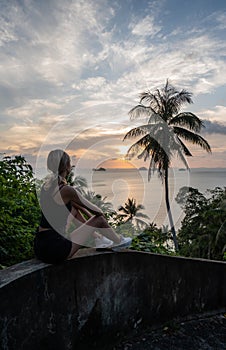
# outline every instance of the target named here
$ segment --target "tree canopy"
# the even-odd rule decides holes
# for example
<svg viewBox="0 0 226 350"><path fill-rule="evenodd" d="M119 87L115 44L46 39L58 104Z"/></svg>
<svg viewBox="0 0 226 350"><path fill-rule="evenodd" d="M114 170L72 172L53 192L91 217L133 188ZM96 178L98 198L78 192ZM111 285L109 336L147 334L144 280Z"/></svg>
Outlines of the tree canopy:
<svg viewBox="0 0 226 350"><path fill-rule="evenodd" d="M179 250L181 255L211 259L223 260L226 250L226 187L222 188L217 187L212 190L207 190L206 195L191 187L184 187L179 190L176 200L181 206L185 213L185 215L178 233Z"/></svg>
<svg viewBox="0 0 226 350"><path fill-rule="evenodd" d="M27 163L24 157L20 156L13 157L4 157L0 162L0 264L3 266L8 266L33 257L33 242L34 232L37 228L40 214L39 204L36 195L35 182L31 165Z"/></svg>
<svg viewBox="0 0 226 350"><path fill-rule="evenodd" d="M127 157L132 157L136 156L140 159L149 160L149 164L148 179L150 180L152 171L157 170L164 183L165 191L165 201L174 243L176 251L178 249L178 245L169 199L168 174L168 170L171 165L172 159L176 154L188 169L188 164L185 156L193 156L184 142L190 142L199 146L208 152L211 152L210 144L199 134L202 127L204 127L203 122L194 114L190 112L180 112L183 105L193 103L191 92L184 89L179 90L170 84L167 79L165 86L161 89L157 89L153 92L149 91L140 94L140 103L133 108L129 112L131 120L138 119L146 119L145 123L132 129L124 135L124 139L136 138L137 139L128 150Z"/></svg>

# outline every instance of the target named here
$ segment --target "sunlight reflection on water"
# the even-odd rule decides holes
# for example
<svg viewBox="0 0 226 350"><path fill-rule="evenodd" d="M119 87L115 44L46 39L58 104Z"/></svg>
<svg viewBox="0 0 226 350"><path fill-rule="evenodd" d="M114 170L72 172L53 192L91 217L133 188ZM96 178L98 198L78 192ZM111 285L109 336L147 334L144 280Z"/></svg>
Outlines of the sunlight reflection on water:
<svg viewBox="0 0 226 350"><path fill-rule="evenodd" d="M106 200L112 203L115 210L117 210L120 205L124 205L128 198L135 198L137 203L145 205L145 210L142 212L150 216L148 222L154 222L159 226L168 225L167 213L166 215L164 188L160 179L156 173L152 175L151 179L148 183L147 175L147 171L140 171L137 169L108 169L104 171L93 172L87 176L88 172L84 169L79 169L79 175L83 176L88 179L88 186L94 191L107 198ZM190 171L180 171L177 169L170 169L169 183L171 207L176 227L179 228L183 216L183 212L178 204L176 203L175 198L180 188L184 186L190 186L198 189L203 192L208 188L213 188L217 186L226 186L226 169L193 169Z"/></svg>

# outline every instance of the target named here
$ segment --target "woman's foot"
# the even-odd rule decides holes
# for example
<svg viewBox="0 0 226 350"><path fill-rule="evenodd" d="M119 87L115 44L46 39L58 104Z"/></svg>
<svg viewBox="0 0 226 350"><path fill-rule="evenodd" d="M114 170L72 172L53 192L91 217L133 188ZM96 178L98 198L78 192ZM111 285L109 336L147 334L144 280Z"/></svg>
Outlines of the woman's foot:
<svg viewBox="0 0 226 350"><path fill-rule="evenodd" d="M99 235L99 237L96 237L95 240L95 244L96 248L105 248L110 247L112 246L114 242L111 240L105 237L106 236Z"/></svg>
<svg viewBox="0 0 226 350"><path fill-rule="evenodd" d="M128 237L123 237L125 236L120 235L120 243L116 244L116 243L112 245L113 250L118 250L118 249L120 250L122 248L127 248L131 245L132 241L132 238Z"/></svg>

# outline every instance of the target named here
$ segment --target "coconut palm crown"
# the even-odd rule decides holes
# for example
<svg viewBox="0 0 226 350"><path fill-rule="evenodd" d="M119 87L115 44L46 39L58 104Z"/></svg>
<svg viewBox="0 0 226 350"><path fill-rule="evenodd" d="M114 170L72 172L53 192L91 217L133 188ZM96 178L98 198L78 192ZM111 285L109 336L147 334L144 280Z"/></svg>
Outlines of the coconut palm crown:
<svg viewBox="0 0 226 350"><path fill-rule="evenodd" d="M178 247L176 236L169 200L168 175L168 170L171 164L173 156L177 154L184 164L187 169L189 168L185 156L193 156L184 142L190 142L201 147L207 152L211 152L210 146L206 140L198 134L204 126L203 122L194 114L190 112L180 112L183 105L187 103L189 104L193 103L191 93L184 89L179 91L174 87L167 80L165 86L161 89L157 89L153 92L149 91L140 94L140 103L129 111L131 120L146 118L145 124L139 126L132 129L124 135L124 140L131 138L139 138L129 149L127 153L128 159L136 155L139 159L150 160L148 174L148 180L150 180L152 171L157 169L158 173L165 185L165 200L174 243L176 251Z"/></svg>
<svg viewBox="0 0 226 350"><path fill-rule="evenodd" d="M124 213L120 215L125 219L125 222L133 221L134 220L137 227L141 228L147 226L147 223L142 219L146 219L150 218L145 214L140 212L146 208L141 204L136 204L136 200L133 198L128 198L126 203L118 208L119 212L120 211Z"/></svg>

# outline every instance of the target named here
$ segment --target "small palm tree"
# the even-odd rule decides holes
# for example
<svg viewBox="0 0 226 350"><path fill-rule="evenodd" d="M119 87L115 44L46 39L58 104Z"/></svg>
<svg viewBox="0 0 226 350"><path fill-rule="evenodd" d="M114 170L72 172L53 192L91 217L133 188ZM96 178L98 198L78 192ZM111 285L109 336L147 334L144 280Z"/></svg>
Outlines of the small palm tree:
<svg viewBox="0 0 226 350"><path fill-rule="evenodd" d="M142 219L148 219L149 217L145 214L141 213L140 211L145 209L145 207L141 204L136 205L136 200L133 198L128 198L126 203L118 208L119 212L120 211L124 213L120 215L126 220L123 222L135 221L136 226L140 228L141 228L147 225L147 223Z"/></svg>
<svg viewBox="0 0 226 350"><path fill-rule="evenodd" d="M159 175L164 183L165 191L165 201L174 243L176 251L178 246L169 199L168 172L173 156L177 154L188 169L188 165L185 156L193 156L183 141L187 141L199 146L208 152L212 152L210 146L206 140L198 134L203 126L203 122L194 114L190 112L183 112L179 113L182 106L186 103L192 104L192 94L184 89L179 91L174 87L167 80L165 86L161 89L156 89L153 93L149 91L141 93L140 104L131 109L129 113L132 120L138 118L148 117L147 123L134 128L127 132L124 139L141 137L128 149L127 156L131 158L136 155L145 161L150 158L148 177L150 181L152 170L157 170Z"/></svg>
<svg viewBox="0 0 226 350"><path fill-rule="evenodd" d="M85 191L88 187L88 186L86 178L83 177L79 175L78 175L76 176L75 177L73 182L73 186L77 187L75 188L78 189L83 195L85 192Z"/></svg>

